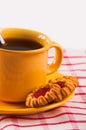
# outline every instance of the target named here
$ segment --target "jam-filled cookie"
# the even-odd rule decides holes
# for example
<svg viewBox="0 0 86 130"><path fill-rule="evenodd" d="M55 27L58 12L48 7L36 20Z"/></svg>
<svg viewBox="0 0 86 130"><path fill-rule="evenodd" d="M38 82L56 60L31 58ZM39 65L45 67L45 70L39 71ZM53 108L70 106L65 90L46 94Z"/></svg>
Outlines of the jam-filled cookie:
<svg viewBox="0 0 86 130"><path fill-rule="evenodd" d="M62 98L60 90L61 90L60 86L56 84L54 85L55 84L51 85L48 84L44 86L39 88L39 89L34 90L32 93L28 94L27 98L26 99L26 106L31 107L37 107L46 105L51 103L55 101L59 101L63 99Z"/></svg>
<svg viewBox="0 0 86 130"><path fill-rule="evenodd" d="M70 92L73 92L75 88L76 87L77 87L79 83L78 84L78 79L76 77L70 76L64 76L60 78L58 78L52 81L51 79L49 82L49 84L55 84L53 85L58 84L61 88L61 92L63 99L69 95L72 93Z"/></svg>
<svg viewBox="0 0 86 130"><path fill-rule="evenodd" d="M38 107L46 105L54 102L58 102L62 100L71 94L71 92L73 92L75 88L78 84L78 81L76 77L70 76L64 76L60 78L56 78L55 80L50 80L49 83L44 86L41 87L35 90L29 94L28 95L26 99L26 106L29 107Z"/></svg>

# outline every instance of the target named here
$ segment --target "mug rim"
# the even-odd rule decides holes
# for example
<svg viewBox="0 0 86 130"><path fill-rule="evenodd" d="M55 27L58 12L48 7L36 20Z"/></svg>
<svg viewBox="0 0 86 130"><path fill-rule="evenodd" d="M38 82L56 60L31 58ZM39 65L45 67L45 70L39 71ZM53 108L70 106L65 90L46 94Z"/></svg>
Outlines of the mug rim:
<svg viewBox="0 0 86 130"><path fill-rule="evenodd" d="M43 47L38 49L32 50L7 50L9 49L0 48L0 51L11 53L21 53L28 54L26 53L31 54L40 53L44 51L44 50L48 50L49 46L51 45L51 41L49 37L45 34L36 30L29 29L23 28L18 28L14 27L16 28L12 27L8 27L10 28L2 28L1 31L3 38L4 38L3 32L7 31L5 30L10 30L10 32L13 31L19 33L20 33L21 30L21 33L24 34L22 32L27 33L27 36L31 31L34 35L35 32L35 34L39 34L39 36L44 36L45 39L43 40L47 43L44 45L42 41L42 43ZM40 40L42 37L39 37ZM19 32L17 32L18 30ZM6 37L8 37L7 35ZM16 38L15 36L14 38ZM39 42L39 41L38 40L38 42ZM21 35L21 34L20 34L20 35Z"/></svg>

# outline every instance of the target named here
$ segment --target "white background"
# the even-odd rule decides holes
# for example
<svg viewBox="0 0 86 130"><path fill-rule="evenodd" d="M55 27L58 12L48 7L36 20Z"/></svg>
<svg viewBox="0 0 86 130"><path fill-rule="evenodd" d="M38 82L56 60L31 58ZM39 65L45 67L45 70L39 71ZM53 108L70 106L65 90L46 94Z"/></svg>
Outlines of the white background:
<svg viewBox="0 0 86 130"><path fill-rule="evenodd" d="M63 48L86 48L86 0L0 0L0 26L1 28L6 27L19 27L37 30L47 34L51 39L60 43Z"/></svg>

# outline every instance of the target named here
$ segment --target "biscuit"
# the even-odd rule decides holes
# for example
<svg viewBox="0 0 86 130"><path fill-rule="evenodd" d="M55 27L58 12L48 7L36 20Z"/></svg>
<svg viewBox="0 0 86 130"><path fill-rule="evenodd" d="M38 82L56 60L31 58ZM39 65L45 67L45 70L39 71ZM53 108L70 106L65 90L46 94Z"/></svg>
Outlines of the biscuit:
<svg viewBox="0 0 86 130"><path fill-rule="evenodd" d="M52 85L46 84L48 85L43 86L38 89L34 90L32 93L28 94L27 98L26 99L26 106L29 107L38 107L46 105L58 100L58 101L62 100L62 95L61 97L60 89L61 89L59 85Z"/></svg>
<svg viewBox="0 0 86 130"><path fill-rule="evenodd" d="M53 103L62 101L64 99L72 93L78 85L79 83L78 84L78 79L76 77L70 76L64 76L60 78L56 78L55 80L51 80L44 86L39 87L41 88L36 89L27 95L26 102L26 106L29 107L39 107L47 105Z"/></svg>

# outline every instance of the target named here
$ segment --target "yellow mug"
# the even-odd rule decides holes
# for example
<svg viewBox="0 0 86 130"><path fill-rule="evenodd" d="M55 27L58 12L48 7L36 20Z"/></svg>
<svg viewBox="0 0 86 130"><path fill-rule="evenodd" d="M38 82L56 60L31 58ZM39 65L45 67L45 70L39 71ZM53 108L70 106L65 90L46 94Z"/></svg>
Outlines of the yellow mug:
<svg viewBox="0 0 86 130"><path fill-rule="evenodd" d="M46 35L40 32L34 30L30 30L21 28L2 28L2 35L4 39L4 40L9 39L21 39L34 40L35 42L39 42L42 44L42 48L37 49L33 50L11 50L0 48L0 101L11 102L24 102L28 93L35 89L35 88L40 87L40 86L45 84L46 82L46 75L50 74L56 71L62 63L63 51L60 45L51 41ZM55 57L53 61L49 66L48 63L48 50L51 48L55 48ZM27 43L30 44L30 42ZM12 42L11 44L13 44Z"/></svg>

